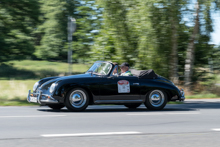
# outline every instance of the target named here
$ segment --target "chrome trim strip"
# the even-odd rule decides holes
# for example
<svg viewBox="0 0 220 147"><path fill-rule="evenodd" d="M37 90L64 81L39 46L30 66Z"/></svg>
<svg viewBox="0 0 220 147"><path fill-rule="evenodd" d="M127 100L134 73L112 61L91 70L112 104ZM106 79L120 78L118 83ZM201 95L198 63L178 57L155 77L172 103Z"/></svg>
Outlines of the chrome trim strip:
<svg viewBox="0 0 220 147"><path fill-rule="evenodd" d="M139 83L133 83L133 85L139 85Z"/></svg>
<svg viewBox="0 0 220 147"><path fill-rule="evenodd" d="M106 103L142 103L145 101L141 100L97 100L93 102L97 104Z"/></svg>

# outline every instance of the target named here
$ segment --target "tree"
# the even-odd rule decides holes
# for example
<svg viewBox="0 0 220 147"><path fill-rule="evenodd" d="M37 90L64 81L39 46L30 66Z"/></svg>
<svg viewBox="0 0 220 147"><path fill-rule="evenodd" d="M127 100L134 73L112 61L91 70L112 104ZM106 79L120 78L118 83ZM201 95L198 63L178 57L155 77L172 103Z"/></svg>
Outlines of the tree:
<svg viewBox="0 0 220 147"><path fill-rule="evenodd" d="M182 42L179 42L179 34L183 33L182 26L186 25L182 22L182 14L183 8L186 7L187 0L178 0L174 1L166 0L162 0L164 1L159 1L156 3L151 7L153 27L154 27L156 36L156 42L153 42L158 45L155 49L156 53L157 58L163 58L157 63L153 63L155 69L158 69L160 73L164 76L169 78L171 80L176 84L178 83L179 76L178 75L179 62L178 61L178 50L181 45L182 47Z"/></svg>
<svg viewBox="0 0 220 147"><path fill-rule="evenodd" d="M126 0L128 1L120 0L108 0L102 1L98 1L100 7L103 7L103 21L101 29L98 36L96 36L95 42L92 50L94 59L109 60L120 62L127 61L136 68L141 69L147 69L151 68L161 75L169 78L176 83L178 83L178 78L182 79L182 75L186 75L185 64L190 64L191 68L189 71L193 73L194 68L201 66L207 65L207 54L213 49L212 45L209 45L210 36L210 32L212 32L212 23L210 13L212 0L204 1L200 2L201 9L197 11L199 14L195 22L196 26L192 26L192 20L186 21L184 17L192 18L189 14L192 14L188 6L192 5L192 1L186 0L179 0L175 1L167 0L151 0L147 1L139 0ZM197 54L195 58L190 54L188 54L193 52ZM194 78L196 75L190 74L192 75L190 79ZM203 20L199 22L198 18ZM208 52L205 48L209 48ZM191 26L188 25L190 22Z"/></svg>
<svg viewBox="0 0 220 147"><path fill-rule="evenodd" d="M82 58L86 58L87 55L84 53L90 50L90 47L93 40L93 35L91 31L96 29L96 25L92 17L95 13L93 5L93 1L86 0L82 1L76 0L68 0L70 1L62 0L49 0L45 1L41 0L42 5L41 10L42 14L41 18L42 22L38 27L36 32L36 36L40 36L38 40L37 49L36 53L37 57L44 59L50 59L67 60L67 51L68 47L67 42L67 16L71 16L76 19L77 26L77 30L73 35L73 58L77 60L77 59Z"/></svg>
<svg viewBox="0 0 220 147"><path fill-rule="evenodd" d="M40 12L39 7L40 9L40 5L38 1L39 0L1 0L0 5L0 29L1 33L0 34L0 62L6 61L14 59L22 59L28 56L28 55L32 55L34 51L33 36L33 31L39 21L38 16Z"/></svg>
<svg viewBox="0 0 220 147"><path fill-rule="evenodd" d="M94 47L96 51L98 47L103 52L109 49L114 50L112 58L109 59L120 62L126 61L132 64L137 68L142 69L147 69L152 68L157 71L157 73L176 78L178 69L178 34L180 30L178 29L181 19L181 9L186 4L185 0L172 1L164 0L163 1L157 0L144 1L140 0L130 1L116 0L112 1L98 1L103 8L103 16L104 18L102 31L100 31L99 37L96 41ZM105 41L105 43L100 39L101 37L108 38L112 38L111 45L109 44L110 42ZM94 56L98 57L96 53Z"/></svg>
<svg viewBox="0 0 220 147"><path fill-rule="evenodd" d="M149 50L144 50L147 48L152 48L152 43L151 43L154 38L152 34L153 34L151 27L151 22L149 16L150 14L148 8L150 7L144 8L147 6L143 3L148 3L139 0L131 1L117 0L109 1L111 0L103 1L99 0L98 3L103 9L103 19L102 27L98 35L95 40L93 51L93 57L98 57L96 52L111 53L113 55L106 57L113 61L122 62L126 61L130 63L130 65L136 65L137 68L146 68L145 64L150 65L150 62L143 60L148 53ZM139 17L144 17L144 19L140 20ZM150 5L154 4L150 1ZM146 17L143 15L148 15ZM107 38L103 40L102 38ZM106 40L108 38L111 40Z"/></svg>
<svg viewBox="0 0 220 147"><path fill-rule="evenodd" d="M207 45L206 50L210 51L213 50L213 46L208 45L208 43L210 39L210 34L213 30L212 26L211 11L212 9L211 4L214 2L218 2L214 0L209 0L205 1L197 0L195 6L195 12L194 25L192 33L190 37L187 49L186 57L185 62L185 67L184 78L185 76L184 82L186 89L190 90L191 89L194 66L195 59L195 49L197 50L202 49L202 44L204 47L204 43ZM203 53L204 56L203 57L208 57L208 54L204 55ZM216 9L218 9L218 5L216 5ZM202 39L205 42L201 42ZM197 56L202 57L197 54L196 54ZM199 21L202 19L204 21ZM200 48L197 47L201 46L200 47ZM197 46L195 45L198 44ZM207 49L210 48L209 50ZM206 52L208 51L203 51Z"/></svg>
<svg viewBox="0 0 220 147"><path fill-rule="evenodd" d="M197 3L195 5L196 12L195 15L196 15L195 19L195 23L193 31L189 41L188 48L187 46L187 51L185 63L185 83L184 83L186 87L189 90L190 87L189 87L191 83L191 80L193 72L194 58L194 50L195 46L194 48L195 41L197 41L197 38L196 37L198 36L199 28L199 15L200 5L198 0Z"/></svg>

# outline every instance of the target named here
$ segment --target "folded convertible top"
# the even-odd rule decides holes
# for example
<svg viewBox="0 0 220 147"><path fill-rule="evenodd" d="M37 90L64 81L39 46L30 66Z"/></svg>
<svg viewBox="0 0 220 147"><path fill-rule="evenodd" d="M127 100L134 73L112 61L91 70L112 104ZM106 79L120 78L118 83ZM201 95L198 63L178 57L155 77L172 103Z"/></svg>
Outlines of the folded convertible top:
<svg viewBox="0 0 220 147"><path fill-rule="evenodd" d="M152 69L146 70L140 70L130 69L130 70L133 75L139 77L137 78L148 79L154 79L158 77L156 73L155 75L155 73Z"/></svg>

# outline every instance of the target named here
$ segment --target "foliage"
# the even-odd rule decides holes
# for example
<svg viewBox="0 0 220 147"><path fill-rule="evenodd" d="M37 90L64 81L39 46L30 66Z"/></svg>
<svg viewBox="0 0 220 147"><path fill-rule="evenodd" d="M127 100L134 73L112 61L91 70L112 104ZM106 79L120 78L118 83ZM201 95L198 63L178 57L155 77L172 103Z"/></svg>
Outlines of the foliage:
<svg viewBox="0 0 220 147"><path fill-rule="evenodd" d="M90 50L90 45L93 40L93 34L90 32L96 28L95 20L93 16L95 12L92 7L93 1L84 0L86 1L72 0L67 1L65 0L46 0L48 1L41 0L41 13L42 11L41 19L42 23L38 27L36 32L36 36L38 36L37 44L36 48L37 48L36 54L38 58L45 59L53 59L66 60L67 58L68 43L67 38L67 16L71 16L76 19L77 31L73 35L73 57L77 62L77 59L86 57L85 52Z"/></svg>
<svg viewBox="0 0 220 147"><path fill-rule="evenodd" d="M196 1L186 0L177 0L173 1L169 0L101 0L93 1L95 0L39 0L2 0L0 4L0 43L1 47L0 52L0 62L13 59L21 59L29 56L36 59L35 56L41 59L66 61L67 57L68 44L67 39L67 16L71 16L75 18L77 23L77 29L73 36L73 42L72 46L73 50L73 57L74 62L85 62L99 60L108 60L119 63L124 62L129 62L132 67L139 69L153 69L159 74L166 77L170 77L170 69L175 68L181 81L183 80L185 60L186 60L186 51L189 40L193 30L194 15L195 11L193 6ZM219 0L199 0L201 8L199 15L200 21L200 29L195 42L195 57L194 64L193 81L200 79L197 69L202 68L208 68L219 69L219 53L217 48L209 44L210 40L210 34L213 30L212 25L211 11L215 9L220 9ZM175 61L176 66L171 65ZM176 60L172 60L175 56Z"/></svg>
<svg viewBox="0 0 220 147"><path fill-rule="evenodd" d="M183 6L185 1L183 0L176 3L170 3L167 1L152 0L148 1L137 0L133 1L113 0L109 1L101 1L101 0L97 3L104 8L103 15L103 19L104 17L102 28L99 34L96 38L95 43L92 50L94 60L100 59L103 60L110 60L120 62L126 61L137 68L142 69L146 69L153 68L158 73L163 75L167 77L168 75L167 71L169 66L169 58L171 46L171 28L170 20L175 17L175 19L179 24L181 20L180 10Z"/></svg>
<svg viewBox="0 0 220 147"><path fill-rule="evenodd" d="M38 17L40 13L40 5L38 1L39 0L1 0L0 3L0 57L0 62L1 62L13 59L21 59L27 56L28 55L32 55L34 51L33 34L34 29L35 29L38 22L39 22Z"/></svg>
<svg viewBox="0 0 220 147"><path fill-rule="evenodd" d="M120 63L126 61L130 63L133 66L140 69L154 69L159 74L168 78L169 72L167 72L171 65L173 56L171 50L173 43L173 28L175 24L177 29L176 35L177 41L177 53L178 63L177 61L178 74L181 80L184 73L184 68L186 56L186 49L189 42L189 38L193 30L192 23L194 19L193 17L194 10L189 7L193 6L192 1L186 0L169 1L167 0L151 0L147 1L139 0L126 0L128 1L120 0L106 0L104 1L100 0L96 3L101 7L103 7L103 22L98 36L96 36L92 50L90 53L93 60L109 60ZM214 47L209 44L210 38L210 32L213 32L212 25L211 12L212 8L211 4L214 1L210 0L201 2L201 10L200 17L201 21L200 26L200 31L198 37L198 41L195 42L195 68L202 67L208 65L208 60ZM185 17L188 17L189 21L185 21ZM192 79L196 80L195 75Z"/></svg>
<svg viewBox="0 0 220 147"><path fill-rule="evenodd" d="M220 59L219 61L220 55L220 46L218 47L214 47L214 48L212 51L211 49L209 61L209 65L211 69L212 70L216 70L220 71Z"/></svg>

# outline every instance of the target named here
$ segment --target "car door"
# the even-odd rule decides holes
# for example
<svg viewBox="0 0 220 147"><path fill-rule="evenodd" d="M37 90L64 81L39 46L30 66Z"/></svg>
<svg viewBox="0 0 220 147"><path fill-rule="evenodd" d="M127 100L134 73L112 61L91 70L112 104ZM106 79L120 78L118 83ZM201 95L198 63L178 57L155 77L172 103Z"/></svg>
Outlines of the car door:
<svg viewBox="0 0 220 147"><path fill-rule="evenodd" d="M100 96L99 98L101 102L115 103L122 102L120 103L134 102L138 102L142 101L140 98L140 85L139 80L137 77L133 76L111 76L109 77L103 77L100 81Z"/></svg>

